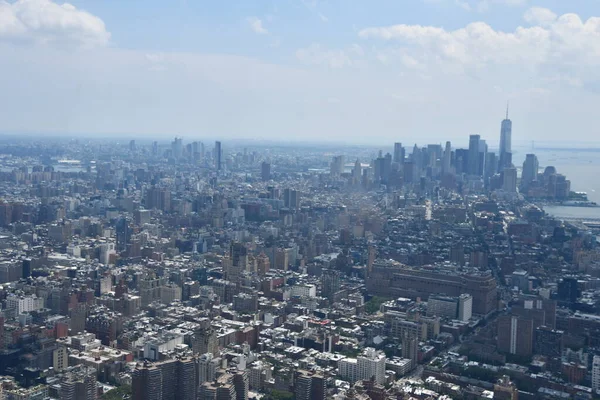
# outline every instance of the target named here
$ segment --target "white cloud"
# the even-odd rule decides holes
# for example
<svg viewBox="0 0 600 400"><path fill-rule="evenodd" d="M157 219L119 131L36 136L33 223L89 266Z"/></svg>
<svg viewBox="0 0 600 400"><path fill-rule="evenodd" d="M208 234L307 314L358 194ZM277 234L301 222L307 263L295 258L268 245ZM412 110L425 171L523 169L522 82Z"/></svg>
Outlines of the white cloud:
<svg viewBox="0 0 600 400"><path fill-rule="evenodd" d="M263 24L262 20L256 17L248 17L247 20L251 28L255 33L260 34L267 34L269 33L267 29L263 26Z"/></svg>
<svg viewBox="0 0 600 400"><path fill-rule="evenodd" d="M473 22L463 28L451 31L439 27L401 24L390 26L366 28L359 32L359 36L364 39L377 39L399 44L403 50L420 62L430 65L446 65L453 64L468 67L480 67L492 65L517 65L523 68L553 69L558 68L571 73L583 72L586 67L595 67L600 65L600 18L593 17L584 22L576 14L566 14L558 17L548 9L532 8L525 13L525 21L539 25L517 28L511 32L497 31L484 22Z"/></svg>
<svg viewBox="0 0 600 400"><path fill-rule="evenodd" d="M555 13L548 9L540 7L532 7L525 13L524 17L525 21L531 24L537 24L543 26L547 26L551 24L556 21L557 17Z"/></svg>
<svg viewBox="0 0 600 400"><path fill-rule="evenodd" d="M87 47L102 46L107 45L110 39L110 34L106 29L104 22L99 18L68 3L60 5L49 0L20 0L10 3L6 1L0 0L0 41L20 42L46 44L72 44Z"/></svg>

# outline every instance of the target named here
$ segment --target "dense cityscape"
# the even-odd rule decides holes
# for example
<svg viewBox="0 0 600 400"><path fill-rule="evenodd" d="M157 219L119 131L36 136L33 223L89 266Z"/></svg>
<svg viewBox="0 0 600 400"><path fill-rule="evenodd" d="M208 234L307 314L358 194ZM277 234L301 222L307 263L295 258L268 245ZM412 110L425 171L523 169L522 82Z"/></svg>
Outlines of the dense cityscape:
<svg viewBox="0 0 600 400"><path fill-rule="evenodd" d="M507 114L502 123L497 153L478 135L470 135L467 148L455 148L450 142L408 148L397 142L388 151L364 147L300 146L189 142L177 137L170 143L81 139L9 138L0 143L0 244L0 399L190 399L597 399L600 382L600 257L596 221L560 221L543 212L543 204L586 204L585 194L571 192L569 180L552 166L539 166L535 154L527 154L521 170L512 163L512 124Z"/></svg>

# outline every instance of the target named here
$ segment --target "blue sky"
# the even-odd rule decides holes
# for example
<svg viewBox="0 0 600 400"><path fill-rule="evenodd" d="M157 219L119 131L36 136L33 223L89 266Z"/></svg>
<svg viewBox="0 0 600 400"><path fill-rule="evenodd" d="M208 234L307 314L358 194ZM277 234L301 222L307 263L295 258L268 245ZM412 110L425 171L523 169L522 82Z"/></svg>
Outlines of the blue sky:
<svg viewBox="0 0 600 400"><path fill-rule="evenodd" d="M358 143L437 142L451 138L458 146L466 143L469 134L479 133L495 147L506 102L510 101L516 142L565 140L595 141L598 136L597 106L600 92L600 3L596 0L268 0L198 1L74 0L69 4L47 0L0 1L0 85L9 96L0 96L0 131L162 137L182 135L186 138L246 138L295 140L339 140Z"/></svg>

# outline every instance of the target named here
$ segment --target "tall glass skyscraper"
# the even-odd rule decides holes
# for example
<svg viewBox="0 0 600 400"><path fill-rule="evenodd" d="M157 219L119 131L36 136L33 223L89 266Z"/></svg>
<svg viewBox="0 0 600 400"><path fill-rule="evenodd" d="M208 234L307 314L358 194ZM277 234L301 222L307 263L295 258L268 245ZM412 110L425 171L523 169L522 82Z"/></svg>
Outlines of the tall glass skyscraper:
<svg viewBox="0 0 600 400"><path fill-rule="evenodd" d="M215 166L217 171L220 171L222 167L222 149L221 142L216 140L215 145L214 154L215 162Z"/></svg>
<svg viewBox="0 0 600 400"><path fill-rule="evenodd" d="M479 170L480 161L479 163L480 143L480 135L470 135L468 157L468 174L474 176L479 175Z"/></svg>
<svg viewBox="0 0 600 400"><path fill-rule="evenodd" d="M512 137L512 121L508 117L508 107L507 105L506 115L505 119L501 122L501 129L499 149L499 170L501 171L505 168L511 167L512 155L511 143Z"/></svg>

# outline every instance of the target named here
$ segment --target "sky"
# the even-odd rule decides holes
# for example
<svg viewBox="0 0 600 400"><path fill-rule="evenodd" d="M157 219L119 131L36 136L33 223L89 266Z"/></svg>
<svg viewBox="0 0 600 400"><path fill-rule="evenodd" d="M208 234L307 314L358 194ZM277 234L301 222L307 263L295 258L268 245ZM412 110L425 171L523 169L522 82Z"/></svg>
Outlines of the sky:
<svg viewBox="0 0 600 400"><path fill-rule="evenodd" d="M543 142L600 142L600 0L191 0L73 0L69 3L47 0L0 0L0 132L126 137L169 138L178 135L186 139L262 139L288 141L319 141L372 144L395 142L426 144L451 140L458 146L468 144L468 134L480 134L492 149L499 140L500 124L509 103L514 143Z"/></svg>

